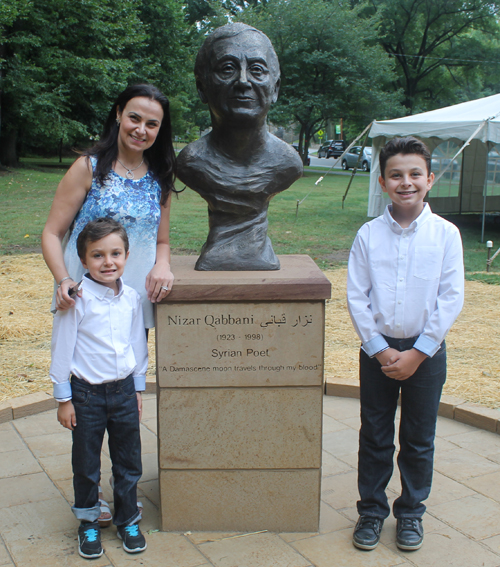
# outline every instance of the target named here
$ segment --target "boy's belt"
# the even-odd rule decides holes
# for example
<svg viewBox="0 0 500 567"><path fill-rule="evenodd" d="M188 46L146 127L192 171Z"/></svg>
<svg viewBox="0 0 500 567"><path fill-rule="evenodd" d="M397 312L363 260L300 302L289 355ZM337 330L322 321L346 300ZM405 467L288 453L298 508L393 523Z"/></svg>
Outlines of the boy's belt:
<svg viewBox="0 0 500 567"><path fill-rule="evenodd" d="M131 373L130 375L123 379L120 379L113 381L100 384L92 384L83 379L81 379L74 375L71 375L71 382L90 388L94 391L99 392L104 392L108 391L112 389L117 386L118 381L122 385L126 385L129 381L133 381L133 377Z"/></svg>
<svg viewBox="0 0 500 567"><path fill-rule="evenodd" d="M388 344L390 348L393 348L401 352L406 350L410 350L418 339L418 337L413 337L401 339L397 338L394 338L383 335ZM441 350L445 345L445 341L443 341L440 346Z"/></svg>

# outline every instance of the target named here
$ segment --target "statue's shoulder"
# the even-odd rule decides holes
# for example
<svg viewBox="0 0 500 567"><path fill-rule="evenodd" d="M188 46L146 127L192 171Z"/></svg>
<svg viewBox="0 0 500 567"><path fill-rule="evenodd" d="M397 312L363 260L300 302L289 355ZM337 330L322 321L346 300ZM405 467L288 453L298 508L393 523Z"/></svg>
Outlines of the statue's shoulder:
<svg viewBox="0 0 500 567"><path fill-rule="evenodd" d="M278 138L272 134L269 134L268 141L268 149L272 154L281 164L286 163L290 175L297 178L301 176L303 172L303 164L297 151L289 144Z"/></svg>
<svg viewBox="0 0 500 567"><path fill-rule="evenodd" d="M203 136L197 140L190 143L181 150L177 157L177 177L188 186L193 187L194 184L199 184L200 180L200 172L204 172L205 176L211 169L213 161L212 152L207 142L207 136Z"/></svg>
<svg viewBox="0 0 500 567"><path fill-rule="evenodd" d="M209 150L207 142L207 136L203 136L195 141L191 142L184 147L179 154L177 158L177 167L186 166L195 159L206 156L205 155Z"/></svg>

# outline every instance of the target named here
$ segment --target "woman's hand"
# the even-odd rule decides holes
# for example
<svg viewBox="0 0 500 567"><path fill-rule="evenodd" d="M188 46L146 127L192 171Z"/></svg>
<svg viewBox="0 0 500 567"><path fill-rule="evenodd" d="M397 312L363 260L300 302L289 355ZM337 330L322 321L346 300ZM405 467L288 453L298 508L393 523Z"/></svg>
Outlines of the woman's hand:
<svg viewBox="0 0 500 567"><path fill-rule="evenodd" d="M146 278L146 287L148 299L153 303L157 303L164 299L171 291L174 281L174 277L168 265L162 265L157 263L148 274Z"/></svg>
<svg viewBox="0 0 500 567"><path fill-rule="evenodd" d="M62 311L66 310L75 305L75 299L71 298L68 293L70 288L74 287L78 284L72 279L70 278L64 280L59 286L56 293L56 306L57 310ZM82 290L77 292L76 296L81 297L82 295Z"/></svg>

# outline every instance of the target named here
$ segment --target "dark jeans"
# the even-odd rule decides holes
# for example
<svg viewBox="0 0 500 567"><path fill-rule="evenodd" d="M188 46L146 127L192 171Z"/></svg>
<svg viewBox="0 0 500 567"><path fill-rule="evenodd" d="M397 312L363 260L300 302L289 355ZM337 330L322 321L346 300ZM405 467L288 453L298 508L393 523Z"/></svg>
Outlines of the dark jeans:
<svg viewBox="0 0 500 567"><path fill-rule="evenodd" d="M413 376L401 382L387 377L381 370L381 366L375 357L370 359L362 349L360 353L360 384L361 422L358 467L358 488L360 496L357 506L359 515L374 516L383 519L389 515L390 509L385 491L393 472L395 416L399 396L401 391L401 416L399 432L400 449L397 460L402 484L402 494L394 502L393 511L395 518L421 518L426 508L422 502L429 496L432 481L435 431L441 391L446 379L446 349L444 341L438 352L432 357L424 360ZM417 339L393 339L386 337L389 346L400 351L409 350Z"/></svg>
<svg viewBox="0 0 500 567"><path fill-rule="evenodd" d="M142 474L140 428L137 399L133 377L100 385L92 385L72 375L71 381L72 399L75 410L77 424L73 432L72 463L75 500L73 511L78 519L86 521L96 521L100 514L98 487L100 480L100 458L104 432L108 431L108 441L114 480L114 524L119 526L132 524L141 518L137 506L137 484Z"/></svg>

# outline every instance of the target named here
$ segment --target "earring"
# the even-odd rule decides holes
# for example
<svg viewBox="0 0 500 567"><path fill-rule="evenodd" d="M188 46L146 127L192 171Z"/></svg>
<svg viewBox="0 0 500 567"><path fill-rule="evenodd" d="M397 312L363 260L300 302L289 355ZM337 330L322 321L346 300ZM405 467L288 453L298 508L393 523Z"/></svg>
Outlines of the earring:
<svg viewBox="0 0 500 567"><path fill-rule="evenodd" d="M120 119L118 118L116 118L116 123L119 128L120 125Z"/></svg>

